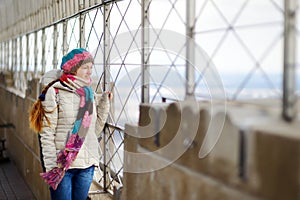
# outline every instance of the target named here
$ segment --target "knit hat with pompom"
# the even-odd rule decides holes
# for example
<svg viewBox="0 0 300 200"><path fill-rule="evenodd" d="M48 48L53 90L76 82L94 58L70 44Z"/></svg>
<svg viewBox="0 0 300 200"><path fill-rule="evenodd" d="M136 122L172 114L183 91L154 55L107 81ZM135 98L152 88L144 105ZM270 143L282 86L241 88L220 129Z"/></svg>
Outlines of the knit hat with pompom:
<svg viewBox="0 0 300 200"><path fill-rule="evenodd" d="M93 57L86 49L82 48L76 48L78 49L74 49L64 56L63 56L60 68L64 71L64 73L74 74L81 65L91 62L93 63L94 62L94 58Z"/></svg>

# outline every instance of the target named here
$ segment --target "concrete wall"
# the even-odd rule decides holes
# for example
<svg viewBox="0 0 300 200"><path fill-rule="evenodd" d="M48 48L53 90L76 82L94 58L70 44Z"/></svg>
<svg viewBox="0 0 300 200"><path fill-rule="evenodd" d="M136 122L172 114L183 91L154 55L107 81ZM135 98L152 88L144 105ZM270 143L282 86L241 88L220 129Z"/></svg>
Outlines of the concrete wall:
<svg viewBox="0 0 300 200"><path fill-rule="evenodd" d="M124 185L122 199L129 200L147 199L152 200L197 200L201 199L210 200L222 199L235 200L265 199L280 200L284 199L295 200L300 200L300 128L299 117L295 122L287 123L280 119L280 100L268 100L266 101L239 104L235 103L227 103L226 108L222 102L212 104L208 102L180 102L167 105L141 105L139 125L127 124L125 130L126 134L125 145ZM214 147L206 157L199 155L201 148ZM183 154L174 160L176 152ZM159 120L153 118L155 112ZM209 136L209 140L204 140L205 136ZM194 135L189 132L196 131ZM218 138L214 146L214 141Z"/></svg>
<svg viewBox="0 0 300 200"><path fill-rule="evenodd" d="M48 188L39 175L42 170L39 158L39 151L38 138L37 134L33 132L29 129L28 112L29 108L32 104L37 95L38 87L37 89L38 80L32 80L29 85L26 96L30 98L24 98L24 95L18 94L14 91L7 88L9 81L2 73L1 75L1 79L0 96L1 94L0 103L1 110L0 117L1 124L11 123L14 124L15 128L4 129L3 135L6 139L6 145L8 149L8 156L16 165L21 174L37 199L49 199Z"/></svg>

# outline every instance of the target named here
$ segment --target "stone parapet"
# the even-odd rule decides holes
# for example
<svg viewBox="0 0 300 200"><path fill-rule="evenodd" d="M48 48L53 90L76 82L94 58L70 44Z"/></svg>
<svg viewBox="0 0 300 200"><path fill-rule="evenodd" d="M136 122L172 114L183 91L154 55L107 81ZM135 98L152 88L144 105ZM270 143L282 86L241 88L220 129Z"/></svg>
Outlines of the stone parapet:
<svg viewBox="0 0 300 200"><path fill-rule="evenodd" d="M283 122L280 118L280 111L275 107L263 106L262 102L257 103L243 104L228 103L225 108L222 103L212 104L208 102L176 102L178 103L150 105L144 104L140 107L139 125L126 124L125 129L126 134L125 145L124 182L123 199L165 199L274 199L300 199L300 193L300 154L300 137L299 132L300 124L298 119L292 123ZM270 100L269 103L277 103Z"/></svg>

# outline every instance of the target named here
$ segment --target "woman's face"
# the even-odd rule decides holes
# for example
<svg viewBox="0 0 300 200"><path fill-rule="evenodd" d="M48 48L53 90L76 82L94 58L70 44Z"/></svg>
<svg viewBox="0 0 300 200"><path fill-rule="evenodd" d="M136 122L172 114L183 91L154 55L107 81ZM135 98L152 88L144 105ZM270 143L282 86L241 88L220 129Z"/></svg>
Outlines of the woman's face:
<svg viewBox="0 0 300 200"><path fill-rule="evenodd" d="M80 66L77 70L76 75L77 76L85 80L86 81L90 81L92 73L93 65L93 63L91 62L84 64Z"/></svg>

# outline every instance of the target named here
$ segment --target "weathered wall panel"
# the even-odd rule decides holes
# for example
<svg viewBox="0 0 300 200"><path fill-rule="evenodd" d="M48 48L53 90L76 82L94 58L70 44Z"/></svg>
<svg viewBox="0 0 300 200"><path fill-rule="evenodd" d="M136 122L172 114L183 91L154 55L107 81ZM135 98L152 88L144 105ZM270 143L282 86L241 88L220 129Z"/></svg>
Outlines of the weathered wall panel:
<svg viewBox="0 0 300 200"><path fill-rule="evenodd" d="M154 199L158 200L171 199L184 199L188 200L201 199L211 200L222 199L238 200L243 199L270 199L274 200L289 199L299 200L300 172L300 164L299 160L300 152L300 138L299 133L300 125L299 121L292 123L287 123L277 117L278 109L265 109L261 110L259 106L239 106L235 104L227 106L225 122L221 112L212 118L209 105L201 101L202 105L198 107L199 119L194 118L192 113L182 118L187 108L183 103L175 103L168 106L161 105L161 110L165 110L166 120L162 114L154 118L150 111L157 110L158 105L141 105L140 110L139 126L127 125L125 129L126 135L124 142L125 151L124 168L124 185L122 199L126 200L145 199ZM200 150L203 145L203 139L207 132L208 126L214 127L224 123L220 136L209 154L203 158L198 157ZM199 122L199 128L195 137L190 142L190 146L177 160L171 160L170 155L177 151L184 142L191 127ZM181 143L176 144L170 153L162 150L173 143L181 132L182 138ZM147 152L149 158L139 162L130 152L138 153L145 156ZM146 165L149 170L142 173L132 169L144 169ZM156 128L160 127L156 122L165 122L158 133ZM169 164L162 168L155 169L155 166L161 166L165 163ZM190 109L197 110L194 105ZM273 100L272 104L277 104ZM152 137L143 137L147 135ZM184 131L186 127L188 131Z"/></svg>

